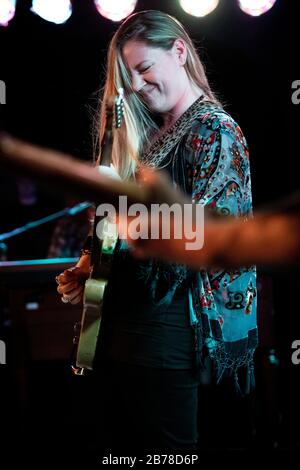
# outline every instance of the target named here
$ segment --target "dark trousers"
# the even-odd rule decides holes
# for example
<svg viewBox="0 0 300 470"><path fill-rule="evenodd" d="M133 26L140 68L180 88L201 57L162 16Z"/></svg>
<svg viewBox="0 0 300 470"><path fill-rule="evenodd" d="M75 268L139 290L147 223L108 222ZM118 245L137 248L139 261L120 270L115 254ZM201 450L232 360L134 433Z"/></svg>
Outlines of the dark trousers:
<svg viewBox="0 0 300 470"><path fill-rule="evenodd" d="M158 452L189 454L196 451L198 434L197 430L198 414L198 382L193 376L191 370L160 369L117 363L109 363L101 368L99 388L100 409L99 448L104 455L110 452L114 455L134 455Z"/></svg>

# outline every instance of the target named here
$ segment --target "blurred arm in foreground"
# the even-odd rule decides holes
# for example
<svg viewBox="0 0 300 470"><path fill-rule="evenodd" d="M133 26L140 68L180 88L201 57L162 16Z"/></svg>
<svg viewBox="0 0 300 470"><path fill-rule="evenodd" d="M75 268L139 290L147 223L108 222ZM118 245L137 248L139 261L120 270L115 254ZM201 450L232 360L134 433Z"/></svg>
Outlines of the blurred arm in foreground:
<svg viewBox="0 0 300 470"><path fill-rule="evenodd" d="M274 204L272 208L257 211L253 219L245 220L228 217L210 217L206 213L204 227L204 244L201 249L193 250L188 250L185 245L194 241L185 237L176 240L171 226L171 236L167 239L163 239L160 228L158 239L145 239L139 238L134 241L127 232L127 240L132 247L134 256L139 258L156 257L166 260L187 264L194 268L214 267L227 267L244 266L256 264L270 266L299 266L300 262L300 194L296 193L279 204ZM150 170L141 170L140 179L143 185L149 188L151 193L155 194L158 201L178 202L182 205L190 202L183 193L171 188L166 179L166 175Z"/></svg>

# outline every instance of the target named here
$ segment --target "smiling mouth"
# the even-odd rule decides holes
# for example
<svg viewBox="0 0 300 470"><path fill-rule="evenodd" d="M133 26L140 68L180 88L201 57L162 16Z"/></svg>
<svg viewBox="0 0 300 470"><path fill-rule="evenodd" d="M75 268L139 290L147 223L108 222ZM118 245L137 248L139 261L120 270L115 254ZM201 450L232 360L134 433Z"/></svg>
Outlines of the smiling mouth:
<svg viewBox="0 0 300 470"><path fill-rule="evenodd" d="M152 91L156 88L153 84L153 86L147 89L144 89L143 91L143 95L146 97L152 93Z"/></svg>

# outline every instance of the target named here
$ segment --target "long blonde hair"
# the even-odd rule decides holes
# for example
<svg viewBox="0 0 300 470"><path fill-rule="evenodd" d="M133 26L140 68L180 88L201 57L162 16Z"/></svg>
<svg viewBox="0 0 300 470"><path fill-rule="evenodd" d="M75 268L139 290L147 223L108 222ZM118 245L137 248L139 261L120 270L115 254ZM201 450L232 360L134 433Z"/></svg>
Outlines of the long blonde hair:
<svg viewBox="0 0 300 470"><path fill-rule="evenodd" d="M128 40L135 40L143 42L150 46L167 50L171 49L176 39L180 38L185 41L187 49L187 57L185 68L188 76L192 83L202 89L205 95L210 101L219 104L209 85L204 69L191 38L178 20L167 14L157 10L148 10L133 14L124 21L112 38L108 51L106 79L100 111L100 122L98 128L100 144L104 135L106 120L106 102L114 97L121 86L124 90L124 118L121 128L114 132L114 136L112 152L112 162L123 179L129 179L134 176L140 153L147 142L151 131L157 127L146 107L132 88L131 78L123 59L122 49Z"/></svg>

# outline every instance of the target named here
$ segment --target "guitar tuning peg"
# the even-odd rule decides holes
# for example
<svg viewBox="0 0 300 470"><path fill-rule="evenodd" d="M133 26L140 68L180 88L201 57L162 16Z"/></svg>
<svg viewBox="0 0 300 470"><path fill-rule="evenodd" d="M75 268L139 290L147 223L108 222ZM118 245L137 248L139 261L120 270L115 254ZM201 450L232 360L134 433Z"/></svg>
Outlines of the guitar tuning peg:
<svg viewBox="0 0 300 470"><path fill-rule="evenodd" d="M74 345L78 345L79 341L79 336L73 336L73 341L72 341Z"/></svg>

